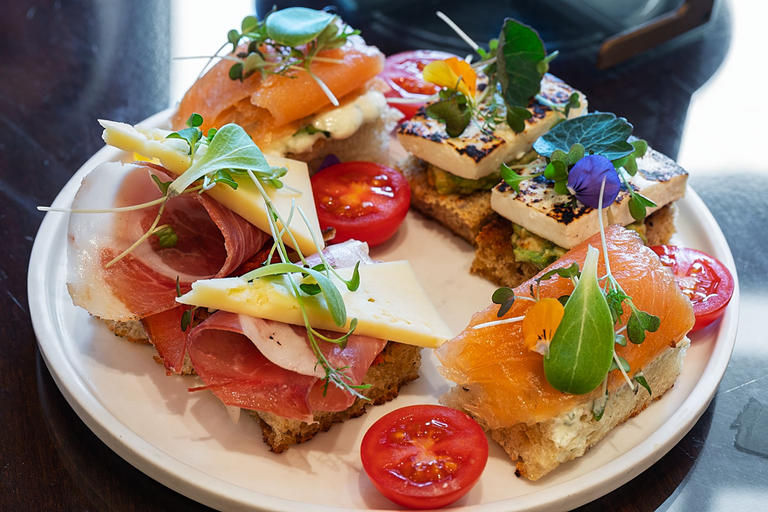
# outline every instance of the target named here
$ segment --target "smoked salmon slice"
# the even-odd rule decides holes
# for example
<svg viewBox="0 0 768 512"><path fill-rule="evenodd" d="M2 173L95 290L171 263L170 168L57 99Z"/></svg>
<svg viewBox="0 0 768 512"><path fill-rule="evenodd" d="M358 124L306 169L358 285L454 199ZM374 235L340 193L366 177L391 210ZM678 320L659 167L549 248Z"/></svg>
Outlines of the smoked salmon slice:
<svg viewBox="0 0 768 512"><path fill-rule="evenodd" d="M229 79L229 69L235 63L223 59L195 83L184 96L172 121L174 130L184 128L186 121L192 113L200 113L205 120L201 128L205 131L212 127L218 128L230 122L240 124L258 144L266 144L277 137L273 132L284 132L281 128L330 106L331 102L316 81L305 71L297 70L287 75L270 75L263 79L257 72L242 81ZM360 37L351 35L347 44L340 48L320 52L318 56L328 59L336 59L342 62L312 62L311 71L323 81L340 101L348 94L362 87L383 69L384 55L376 48L365 45Z"/></svg>
<svg viewBox="0 0 768 512"><path fill-rule="evenodd" d="M507 427L520 423L531 425L572 409L600 396L601 387L586 395L569 395L556 390L546 381L543 365L543 356L526 348L523 342L522 322L472 329L475 325L497 320L498 304L474 314L467 329L435 351L443 366L439 369L444 377L465 388L469 399L465 408L486 427L493 429ZM655 332L649 332L641 345L615 346L616 353L630 362L631 374L642 369L666 350L681 341L693 326L694 318L691 304L676 285L671 271L663 266L653 251L646 247L636 233L616 225L608 227L605 233L612 274L639 309L660 318L660 328ZM574 261L583 266L589 244L601 250L597 276L605 276L605 267L600 238L599 233L575 247L536 278L552 268L569 267ZM573 288L571 280L556 276L540 283L540 298L571 295ZM505 318L524 316L535 302L517 299ZM626 381L618 370L609 374L608 390L611 394ZM515 288L515 295L531 297L530 287L535 283L535 277ZM626 305L620 325L626 325L630 312Z"/></svg>

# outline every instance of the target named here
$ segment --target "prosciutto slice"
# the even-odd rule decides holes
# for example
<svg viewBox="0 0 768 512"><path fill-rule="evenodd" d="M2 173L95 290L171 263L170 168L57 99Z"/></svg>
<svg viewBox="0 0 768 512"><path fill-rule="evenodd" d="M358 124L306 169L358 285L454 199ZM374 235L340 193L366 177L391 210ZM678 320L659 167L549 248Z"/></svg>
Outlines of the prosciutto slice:
<svg viewBox="0 0 768 512"><path fill-rule="evenodd" d="M324 394L324 382L314 368L316 359L309 346L305 328L218 311L190 333L187 349L192 364L205 385L202 389L210 389L225 405L270 412L283 417L308 422L313 422L313 411L341 411L351 406L355 399L353 395L331 384ZM349 366L346 371L352 384L360 384L373 361L385 346L386 340L352 335L343 351L338 345L320 341L319 348L331 364L337 367ZM258 345L276 345L267 351L269 357L259 350ZM333 337L339 334L324 333Z"/></svg>
<svg viewBox="0 0 768 512"><path fill-rule="evenodd" d="M258 251L267 239L267 235L217 202L204 195L191 193L176 197L168 202L158 225L170 225L177 236L177 243L171 248L160 247L158 238L154 236L137 247L128 255L107 269L107 264L129 247L149 229L161 205L139 210L117 213L71 213L68 230L68 288L74 302L99 318L119 321L141 320L147 334L163 360L167 371L179 373L183 366L188 333L181 330L180 323L185 308L175 302L177 277L182 292L188 291L195 280L229 275L240 265ZM106 163L99 166L84 179L72 205L73 209L107 209L141 204L163 197L152 178L153 174L163 182L171 181L173 177L163 168L154 164L138 163L132 164Z"/></svg>
<svg viewBox="0 0 768 512"><path fill-rule="evenodd" d="M267 239L266 234L207 196L193 193L176 197L168 202L159 224L172 226L179 239L173 248L161 248L157 237L153 236L111 267L105 268L106 264L138 240L151 225L161 206L120 213L71 213L68 231L68 287L74 303L100 318L121 321L135 320L161 313L177 306L175 302L177 277L183 291L188 290L194 280L226 276L255 253ZM166 182L172 179L160 166L140 163L132 164L106 163L99 166L84 179L72 205L73 209L115 208L139 204L161 198L162 194L151 178L151 174Z"/></svg>

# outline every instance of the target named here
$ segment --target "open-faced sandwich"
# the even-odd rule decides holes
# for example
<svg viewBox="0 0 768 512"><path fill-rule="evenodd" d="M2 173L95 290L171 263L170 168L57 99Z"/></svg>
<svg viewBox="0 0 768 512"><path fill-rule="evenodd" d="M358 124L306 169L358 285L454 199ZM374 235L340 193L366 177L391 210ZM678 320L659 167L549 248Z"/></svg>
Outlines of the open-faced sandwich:
<svg viewBox="0 0 768 512"><path fill-rule="evenodd" d="M68 286L75 304L104 320L119 335L153 344L168 373L196 373L213 393L239 417L240 408L248 409L258 418L266 441L275 453L305 441L336 423L362 414L369 403L382 403L396 397L401 385L418 377L421 346L436 347L452 335L421 288L407 262L375 263L368 257L366 244L352 241L324 249L306 163L264 155L240 126L229 124L203 135L200 116L194 114L185 132L139 129L120 123L103 122L106 140L117 147L160 160L160 164L144 162L102 164L85 178L71 210L68 252Z"/></svg>
<svg viewBox="0 0 768 512"><path fill-rule="evenodd" d="M383 70L384 56L376 47L367 46L359 34L331 13L303 8L290 8L272 12L261 21L250 15L243 20L240 31L232 30L228 37L233 50L193 84L182 100L172 121L174 129L182 129L191 114L200 113L205 120L203 131L232 123L242 126L264 152L308 162L311 172L315 171L327 154L336 154L342 161L365 160L388 164L389 133L401 116L397 110L388 107L382 91L388 88L375 76Z"/></svg>
<svg viewBox="0 0 768 512"><path fill-rule="evenodd" d="M695 322L691 302L679 289L670 270L663 266L655 252L645 246L637 233L614 224L605 230L604 243L599 233L577 245L546 270L512 290L504 288L494 293L494 304L474 315L467 329L436 351L442 364L441 373L457 385L440 398L441 403L469 412L506 449L521 475L537 481L565 461L580 457L618 424L641 412L652 400L660 398L673 385L680 371L688 340L686 336Z"/></svg>
<svg viewBox="0 0 768 512"><path fill-rule="evenodd" d="M684 195L687 173L671 160L650 149L644 141L631 138L632 125L609 113L586 114L586 97L546 72L556 53L547 55L543 42L532 28L507 18L498 39L486 51L477 49L483 59L474 66L455 58L429 63L423 70L424 80L442 87L439 97L398 128L398 139L412 155L399 165L412 186L412 206L476 246L476 255L471 270L501 285L514 286L538 272L597 231L596 179L610 169L609 189L616 201L603 212L606 224L618 223L635 229L651 244L666 244L674 231L672 203Z"/></svg>

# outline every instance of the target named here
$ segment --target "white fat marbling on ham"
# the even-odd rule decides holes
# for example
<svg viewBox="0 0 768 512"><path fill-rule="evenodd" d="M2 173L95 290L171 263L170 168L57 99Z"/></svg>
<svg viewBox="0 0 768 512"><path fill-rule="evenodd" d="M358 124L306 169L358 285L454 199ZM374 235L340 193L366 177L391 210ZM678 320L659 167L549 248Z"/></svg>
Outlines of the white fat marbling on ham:
<svg viewBox="0 0 768 512"><path fill-rule="evenodd" d="M209 389L228 406L271 412L282 417L308 422L313 422L313 411L342 411L353 404L356 397L332 384L324 394L324 381L316 376L306 375L286 369L269 360L257 347L259 342L250 338L261 335L258 329L248 329L250 335L246 334L243 324L253 319L231 313L219 311L196 327L189 336L188 353L193 366L205 385L203 389ZM320 349L331 364L337 367L349 367L346 371L351 384L360 384L375 358L383 350L386 340L354 335L349 338L345 350L332 343L319 342ZM300 343L309 348L305 328L293 326L292 333L285 342ZM327 336L338 336L338 334L323 332ZM287 366L296 366L293 362ZM302 349L295 349L298 354ZM310 361L300 364L305 366Z"/></svg>
<svg viewBox="0 0 768 512"><path fill-rule="evenodd" d="M264 233L205 195L187 194L168 201L160 223L171 225L178 236L178 242L174 248L160 248L156 237L152 237L110 268L104 266L139 239L150 226L159 209L160 205L140 210L117 213L71 213L68 231L68 288L75 304L102 318L120 321L141 319L175 307L177 275L184 292L197 279L226 276L254 254L268 238ZM172 179L160 166L142 163L133 164L105 163L97 167L84 179L72 205L72 209L105 209L139 204L163 197L150 176L155 175L165 182Z"/></svg>
<svg viewBox="0 0 768 512"><path fill-rule="evenodd" d="M317 363L317 358L308 344L305 329L283 323L243 315L239 315L239 320L244 335L248 337L262 354L273 363L285 369L299 374L322 378L325 373Z"/></svg>

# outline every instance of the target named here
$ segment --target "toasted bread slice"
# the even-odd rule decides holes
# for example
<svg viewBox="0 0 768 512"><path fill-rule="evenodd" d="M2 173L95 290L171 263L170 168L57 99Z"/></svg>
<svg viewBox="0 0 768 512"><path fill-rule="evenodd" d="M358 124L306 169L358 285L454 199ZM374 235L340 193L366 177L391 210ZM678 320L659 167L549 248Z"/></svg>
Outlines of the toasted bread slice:
<svg viewBox="0 0 768 512"><path fill-rule="evenodd" d="M598 421L593 418L591 401L549 420L529 425L522 423L490 431L493 439L500 443L516 465L518 474L532 480L537 480L556 468L562 463L581 456L614 428L644 410L652 401L661 398L673 385L680 373L683 359L690 340L686 337L674 347L670 347L644 368L642 372L654 395L635 384L636 393L626 383L615 391L608 399L603 417ZM462 410L466 399L467 390L457 385L439 399L441 404Z"/></svg>
<svg viewBox="0 0 768 512"><path fill-rule="evenodd" d="M381 354L382 362L370 368L363 380L363 384L371 384L369 388L360 392L370 400L356 399L352 406L342 412L314 412L315 423L309 423L283 418L270 413L259 411L247 411L254 417L259 420L264 440L273 452L280 453L288 449L290 445L303 443L311 439L320 432L327 431L333 425L360 416L366 412L366 406L383 404L397 397L400 387L408 382L417 379L421 361L420 347L393 342L389 341Z"/></svg>
<svg viewBox="0 0 768 512"><path fill-rule="evenodd" d="M539 269L530 263L516 261L512 250L511 237L513 233L512 223L496 214L491 221L483 227L475 242L475 256L469 272L482 276L500 286L514 287L538 273ZM645 219L646 231L645 235L648 241L648 245L658 245L667 243L675 231L674 220L675 210L673 205L667 205Z"/></svg>
<svg viewBox="0 0 768 512"><path fill-rule="evenodd" d="M435 220L466 241L473 244L483 226L496 216L490 205L491 190L480 191L467 195L460 195L456 194L444 195L439 194L434 187L429 184L427 173L427 163L411 155L397 164L398 168L404 175L408 181L411 188L411 206L426 216Z"/></svg>

